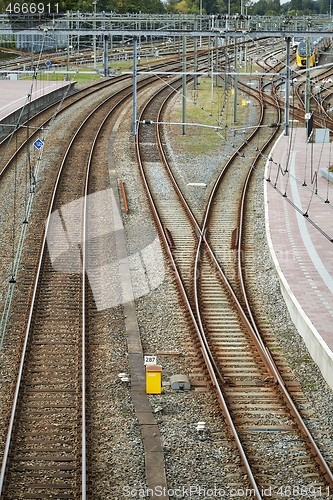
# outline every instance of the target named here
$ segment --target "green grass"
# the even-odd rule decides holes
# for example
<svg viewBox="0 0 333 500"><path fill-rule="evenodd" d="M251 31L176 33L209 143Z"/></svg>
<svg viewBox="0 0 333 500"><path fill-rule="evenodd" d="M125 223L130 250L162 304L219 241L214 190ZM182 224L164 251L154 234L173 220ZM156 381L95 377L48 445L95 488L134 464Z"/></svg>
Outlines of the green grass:
<svg viewBox="0 0 333 500"><path fill-rule="evenodd" d="M314 380L310 380L309 382L304 385L313 391L317 390L317 382Z"/></svg>
<svg viewBox="0 0 333 500"><path fill-rule="evenodd" d="M1 51L0 49L0 60L11 59L13 59L13 53L5 51Z"/></svg>
<svg viewBox="0 0 333 500"><path fill-rule="evenodd" d="M237 122L238 123L234 123L234 98L233 89L225 90L224 86L212 86L211 78L205 77L200 80L197 90L194 90L193 83L187 90L186 114L185 123L196 123L203 126L194 126L186 125L185 135L182 135L182 128L179 126L179 137L175 139L177 144L187 149L191 155L197 156L215 151L224 143L227 135L228 128L237 128L237 124L244 122L246 115L246 107L242 105L244 100L239 92L237 96ZM181 97L178 97L177 106L173 112L173 121L178 122L182 122L183 113L181 103Z"/></svg>
<svg viewBox="0 0 333 500"><path fill-rule="evenodd" d="M86 83L90 81L100 79L101 75L99 74L79 72L75 74L70 73L69 76L70 81L75 81L80 84L81 83ZM61 71L56 73L38 73L37 81L64 81L66 77L66 72L62 73ZM31 76L28 75L24 77L20 77L20 80L31 80Z"/></svg>

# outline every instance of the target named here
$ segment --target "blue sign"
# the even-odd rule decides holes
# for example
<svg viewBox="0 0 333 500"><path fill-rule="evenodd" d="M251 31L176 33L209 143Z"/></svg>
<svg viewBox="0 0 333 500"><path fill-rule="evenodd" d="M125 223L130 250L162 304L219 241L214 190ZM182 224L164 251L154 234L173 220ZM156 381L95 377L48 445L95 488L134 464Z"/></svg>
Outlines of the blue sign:
<svg viewBox="0 0 333 500"><path fill-rule="evenodd" d="M49 60L45 62L46 66L48 66L48 68L51 64L51 60L50 62Z"/></svg>
<svg viewBox="0 0 333 500"><path fill-rule="evenodd" d="M40 150L43 146L44 144L42 140L38 139L33 143L36 148L36 149Z"/></svg>

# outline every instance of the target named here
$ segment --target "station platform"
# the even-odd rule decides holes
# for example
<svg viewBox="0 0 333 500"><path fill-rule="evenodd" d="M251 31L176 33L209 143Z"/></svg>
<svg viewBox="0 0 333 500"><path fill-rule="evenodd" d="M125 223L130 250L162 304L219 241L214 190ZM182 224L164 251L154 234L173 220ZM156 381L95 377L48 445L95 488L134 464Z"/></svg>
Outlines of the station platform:
<svg viewBox="0 0 333 500"><path fill-rule="evenodd" d="M294 324L305 342L312 357L319 367L327 383L333 388L333 217L333 186L328 168L333 164L333 144L329 142L308 143L306 139L306 128L299 127L291 129L289 136L282 134L274 145L266 165L265 176L265 210L266 232L271 256L279 276L282 291Z"/></svg>
<svg viewBox="0 0 333 500"><path fill-rule="evenodd" d="M31 80L0 80L0 133L5 135L7 127L15 124L21 112L22 107L31 102L29 108L30 113L47 102L57 99L62 95L68 86L72 89L76 82L62 81L44 81L36 79L32 84ZM24 112L21 117L23 119L26 117ZM31 94L31 99L27 96Z"/></svg>

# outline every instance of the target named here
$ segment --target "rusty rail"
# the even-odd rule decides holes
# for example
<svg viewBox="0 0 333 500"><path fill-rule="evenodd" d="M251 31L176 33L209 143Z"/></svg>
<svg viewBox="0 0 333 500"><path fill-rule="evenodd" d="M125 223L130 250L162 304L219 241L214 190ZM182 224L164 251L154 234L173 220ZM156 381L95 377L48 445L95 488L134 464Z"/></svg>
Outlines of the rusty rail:
<svg viewBox="0 0 333 500"><path fill-rule="evenodd" d="M119 182L122 196L124 207L125 213L128 214L129 210L128 205L125 188L124 182L121 179Z"/></svg>

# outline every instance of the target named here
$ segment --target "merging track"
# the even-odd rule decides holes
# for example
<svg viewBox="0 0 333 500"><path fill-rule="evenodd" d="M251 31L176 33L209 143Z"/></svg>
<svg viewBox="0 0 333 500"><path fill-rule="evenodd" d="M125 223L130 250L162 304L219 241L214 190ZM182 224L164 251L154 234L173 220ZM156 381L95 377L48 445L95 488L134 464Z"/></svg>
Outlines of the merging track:
<svg viewBox="0 0 333 500"><path fill-rule="evenodd" d="M173 81L172 86L159 83L160 89L141 111L136 144L137 157L153 214L184 304L190 318L194 335L241 461L246 471L250 490L258 499L270 490L272 498L282 498L278 488L286 488L296 496L319 495L333 485L333 476L322 452L322 446L314 441L294 401L302 402L302 396L279 361L273 357L269 343L262 333L252 307L256 301L251 295L251 282L254 278L247 229L250 206L248 191L252 176L279 129L281 111L277 94L260 82L258 91L242 85L249 97L257 103L258 114L254 131L244 139L236 134L233 138L233 153L212 179L197 185L208 190L202 210L194 210L186 196L182 178L173 169L171 158L166 150L163 130L158 126L143 124L144 120L163 122L163 113L170 97L181 82ZM35 240L27 267L34 277L24 290L29 304L19 310L19 326L25 333L22 353L0 479L0 492L5 499L34 498L86 498L90 455L86 448L88 428L86 422L93 426L91 392L86 391L90 376L94 377L92 362L87 369L87 346L98 328L92 319L97 315L101 289L99 276L90 279L98 261L102 267L106 255L114 243L111 239L103 242L94 225L94 217L108 218L104 210L112 205L106 184L95 179L105 176L97 147L108 123L116 118L118 109L131 99L131 84L123 88L123 79L116 79L114 88L105 82L85 92L94 92L94 100L81 118L81 122L66 139L66 153L59 159L47 180L43 202L36 212L41 221L48 220L45 232L37 225L29 237ZM2 180L11 175L10 169L33 138L35 129L48 126L57 112L56 104L29 124L31 135L22 129L17 135L15 143L1 143L4 165L0 172ZM66 119L75 107L75 97L71 95L61 112ZM154 86L152 77L139 83L139 90ZM103 192L105 196L96 202L95 194ZM115 231L110 222L109 232Z"/></svg>
<svg viewBox="0 0 333 500"><path fill-rule="evenodd" d="M222 166L210 188L202 220L196 220L190 205L184 197L185 185L172 171L163 148L163 134L159 128L143 124L139 127L137 142L137 156L154 215L162 237L186 307L190 313L211 380L216 389L222 410L246 471L252 494L261 499L264 491L273 493L273 499L285 489L294 493L310 494L315 480L317 496L333 485L333 475L288 391L288 374L284 373L286 380L281 376L270 352L263 340L247 295L247 280L243 277L252 273L243 219L251 203L247 199L247 189L252 173L266 148L277 132L278 127L269 134L260 132L260 126L269 131L271 123L281 123L280 110L277 98L272 101L272 97L261 94L259 101L260 114L256 130L241 143L228 161ZM143 123L152 120L157 123L163 121L163 109L167 96L164 91L158 93L144 109L139 119ZM288 449L288 458L281 469L281 456ZM270 103L270 109L264 109L263 102ZM291 382L291 392L295 391Z"/></svg>

